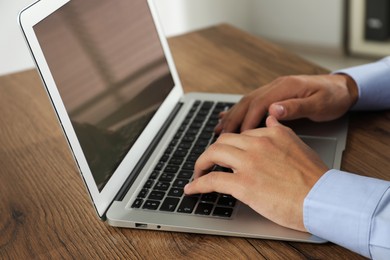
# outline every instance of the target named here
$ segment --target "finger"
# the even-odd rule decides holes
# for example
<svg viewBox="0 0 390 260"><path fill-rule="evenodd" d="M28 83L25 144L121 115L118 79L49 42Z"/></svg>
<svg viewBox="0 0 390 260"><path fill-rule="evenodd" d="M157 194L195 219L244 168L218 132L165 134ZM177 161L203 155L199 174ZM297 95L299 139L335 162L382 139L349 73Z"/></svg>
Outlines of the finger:
<svg viewBox="0 0 390 260"><path fill-rule="evenodd" d="M223 131L223 124L220 122L215 126L214 131L216 135L220 135Z"/></svg>
<svg viewBox="0 0 390 260"><path fill-rule="evenodd" d="M260 123L264 117L266 115L268 106L261 105L252 103L252 106L249 107L248 111L245 116L245 117L241 126L241 132L259 127Z"/></svg>
<svg viewBox="0 0 390 260"><path fill-rule="evenodd" d="M315 108L317 103L315 96L309 96L311 97L303 98L291 99L284 101L272 104L269 110L269 114L273 116L279 120L291 120L308 117L314 113L315 113Z"/></svg>
<svg viewBox="0 0 390 260"><path fill-rule="evenodd" d="M220 122L222 130L221 132L227 133L236 132L241 124L244 117L248 110L248 106L247 101L243 100L241 101L235 105L229 110L227 112Z"/></svg>
<svg viewBox="0 0 390 260"><path fill-rule="evenodd" d="M204 193L217 192L227 194L232 194L238 182L236 181L237 177L234 174L222 172L210 172L210 173L201 177L196 179L190 183L185 186L184 190L185 194L191 194Z"/></svg>
<svg viewBox="0 0 390 260"><path fill-rule="evenodd" d="M223 111L219 113L219 118L222 118L227 114L228 110L224 111Z"/></svg>
<svg viewBox="0 0 390 260"><path fill-rule="evenodd" d="M216 165L232 169L232 170L236 169L240 162L240 158L242 157L242 150L232 145L215 143L208 148L198 159L195 164L194 171L194 177L195 179L207 173Z"/></svg>
<svg viewBox="0 0 390 260"><path fill-rule="evenodd" d="M217 134L221 134L223 130L223 126L222 122L224 117L226 117L226 114L229 112L227 111L223 111L219 113L219 121L217 125L215 126L214 131Z"/></svg>
<svg viewBox="0 0 390 260"><path fill-rule="evenodd" d="M226 145L232 146L237 148L241 150L246 150L252 143L252 139L251 137L240 134L230 133L223 133L223 134L219 136L215 143L213 145L217 144Z"/></svg>
<svg viewBox="0 0 390 260"><path fill-rule="evenodd" d="M280 103L275 103L270 105L268 113L276 118L281 120L285 117L286 111L285 107L279 102Z"/></svg>
<svg viewBox="0 0 390 260"><path fill-rule="evenodd" d="M273 132L271 128L278 126L286 127L280 123L274 116L268 116L266 120L266 128L260 128L248 130L242 133L241 136L247 136L251 139L248 140L253 143L252 138L253 137L257 137L255 138L262 137L269 137L273 136Z"/></svg>
<svg viewBox="0 0 390 260"><path fill-rule="evenodd" d="M281 126L283 124L279 124L281 123L273 116L268 116L266 120L266 126L269 127Z"/></svg>
<svg viewBox="0 0 390 260"><path fill-rule="evenodd" d="M291 87L291 79L287 80L283 79L279 80L276 80L265 86L261 96L253 100L249 107L246 115L241 126L241 132L251 129L259 127L260 122L262 121L270 107L274 102L282 101L288 99L296 98L303 93L301 93L301 86L296 86L293 90ZM283 115L286 109L282 106L278 106L273 108L274 115L279 114Z"/></svg>

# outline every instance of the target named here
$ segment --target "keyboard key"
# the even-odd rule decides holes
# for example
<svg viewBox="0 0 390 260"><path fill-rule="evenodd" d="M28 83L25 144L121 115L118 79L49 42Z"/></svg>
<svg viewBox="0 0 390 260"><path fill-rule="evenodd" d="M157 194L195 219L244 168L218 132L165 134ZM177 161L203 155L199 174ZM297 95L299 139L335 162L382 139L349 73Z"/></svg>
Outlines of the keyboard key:
<svg viewBox="0 0 390 260"><path fill-rule="evenodd" d="M161 174L161 175L159 179L160 182L170 182L174 179L175 175L170 173L165 173Z"/></svg>
<svg viewBox="0 0 390 260"><path fill-rule="evenodd" d="M204 101L201 107L201 109L205 109L210 110L211 108L214 104L214 102L210 101Z"/></svg>
<svg viewBox="0 0 390 260"><path fill-rule="evenodd" d="M213 208L213 204L207 203L199 203L199 204L195 212L195 214L204 215L210 215Z"/></svg>
<svg viewBox="0 0 390 260"><path fill-rule="evenodd" d="M174 165L181 165L183 161L183 158L181 157L176 157L172 158L169 162L169 164Z"/></svg>
<svg viewBox="0 0 390 260"><path fill-rule="evenodd" d="M218 193L208 193L206 194L202 194L201 199L202 202L209 202L213 203L217 200L218 196Z"/></svg>
<svg viewBox="0 0 390 260"><path fill-rule="evenodd" d="M212 134L208 132L202 132L199 136L200 139L203 139L210 140L212 136Z"/></svg>
<svg viewBox="0 0 390 260"><path fill-rule="evenodd" d="M169 158L169 155L164 154L161 158L160 161L163 162L167 162Z"/></svg>
<svg viewBox="0 0 390 260"><path fill-rule="evenodd" d="M178 147L183 149L186 150L190 149L192 145L192 143L185 142L181 142L183 143L180 143Z"/></svg>
<svg viewBox="0 0 390 260"><path fill-rule="evenodd" d="M153 180L149 179L145 184L143 188L149 189L150 188L153 186L154 182Z"/></svg>
<svg viewBox="0 0 390 260"><path fill-rule="evenodd" d="M191 179L192 175L193 175L193 171L187 171L183 170L179 172L178 177L178 178L182 179L186 179L187 180Z"/></svg>
<svg viewBox="0 0 390 260"><path fill-rule="evenodd" d="M190 121L190 118L185 118L183 122L182 123L183 126L187 126Z"/></svg>
<svg viewBox="0 0 390 260"><path fill-rule="evenodd" d="M157 182L155 186L154 185L154 190L165 191L167 191L170 186L170 183L162 182Z"/></svg>
<svg viewBox="0 0 390 260"><path fill-rule="evenodd" d="M179 188L171 188L168 194L168 196L175 197L181 197L183 195L184 191L183 189Z"/></svg>
<svg viewBox="0 0 390 260"><path fill-rule="evenodd" d="M173 156L176 157L182 157L182 158L186 156L188 152L188 150L178 150L176 151L175 151Z"/></svg>
<svg viewBox="0 0 390 260"><path fill-rule="evenodd" d="M197 155L201 155L205 150L205 147L195 147L191 150L191 154Z"/></svg>
<svg viewBox="0 0 390 260"><path fill-rule="evenodd" d="M187 157L187 162L193 163L197 162L195 161L200 157L197 155L192 155L192 154Z"/></svg>
<svg viewBox="0 0 390 260"><path fill-rule="evenodd" d="M137 198L139 199L136 199L132 205L132 208L140 208L143 202L143 199Z"/></svg>
<svg viewBox="0 0 390 260"><path fill-rule="evenodd" d="M233 207L234 207L236 203L236 199L230 196L221 196L218 201L217 204L222 206Z"/></svg>
<svg viewBox="0 0 390 260"><path fill-rule="evenodd" d="M169 156L172 152L174 148L173 147L169 147L165 150L164 154Z"/></svg>
<svg viewBox="0 0 390 260"><path fill-rule="evenodd" d="M231 217L233 210L232 208L220 207L216 207L214 210L213 214L212 214L213 216L224 217Z"/></svg>
<svg viewBox="0 0 390 260"><path fill-rule="evenodd" d="M200 129L203 125L203 123L199 122L193 122L190 126L191 129ZM183 141L186 141L184 139L183 137Z"/></svg>
<svg viewBox="0 0 390 260"><path fill-rule="evenodd" d="M198 140L195 144L195 147L200 147L204 148L208 146L209 142L209 140L202 139Z"/></svg>
<svg viewBox="0 0 390 260"><path fill-rule="evenodd" d="M224 110L219 110L215 109L210 116L209 119L215 120L219 120L219 113Z"/></svg>
<svg viewBox="0 0 390 260"><path fill-rule="evenodd" d="M198 115L194 118L194 122L197 122L202 123L206 120L206 116L202 115ZM190 129L186 132L189 133L189 130L192 130Z"/></svg>
<svg viewBox="0 0 390 260"><path fill-rule="evenodd" d="M159 201L147 200L143 206L143 209L156 210L157 210L158 206L159 208L160 203Z"/></svg>
<svg viewBox="0 0 390 260"><path fill-rule="evenodd" d="M161 206L160 210L163 211L173 212L176 208L180 200L179 198L175 198L167 197L164 201L162 205Z"/></svg>
<svg viewBox="0 0 390 260"><path fill-rule="evenodd" d="M218 124L219 120L211 119L206 123L207 126L214 127Z"/></svg>
<svg viewBox="0 0 390 260"><path fill-rule="evenodd" d="M175 187L180 188L184 188L185 185L189 183L189 180L181 179L176 179L173 184L172 186Z"/></svg>
<svg viewBox="0 0 390 260"><path fill-rule="evenodd" d="M176 146L177 142L178 142L177 139L173 139L170 144L170 146L174 146L172 147Z"/></svg>
<svg viewBox="0 0 390 260"><path fill-rule="evenodd" d="M165 192L159 191L157 191L153 190L150 194L148 198L148 199L153 200L162 200L164 198L165 194Z"/></svg>
<svg viewBox="0 0 390 260"><path fill-rule="evenodd" d="M149 178L150 180L154 180L157 179L160 173L159 171L153 171Z"/></svg>
<svg viewBox="0 0 390 260"><path fill-rule="evenodd" d="M185 135L188 136L196 136L198 134L199 130L197 129L193 129L189 128L186 133Z"/></svg>
<svg viewBox="0 0 390 260"><path fill-rule="evenodd" d="M179 139L180 139L183 133L183 131L178 130L174 137L174 139L178 140Z"/></svg>
<svg viewBox="0 0 390 260"><path fill-rule="evenodd" d="M179 132L184 132L186 130L187 126L185 125L181 125L179 129Z"/></svg>
<svg viewBox="0 0 390 260"><path fill-rule="evenodd" d="M195 140L195 136L184 136L182 140L184 142L193 142Z"/></svg>
<svg viewBox="0 0 390 260"><path fill-rule="evenodd" d="M198 200L198 198L197 197L189 196L185 196L182 201L177 211L177 212L191 214L193 211L196 204Z"/></svg>
<svg viewBox="0 0 390 260"><path fill-rule="evenodd" d="M145 188L143 188L140 192L137 197L140 198L146 198L147 195L149 190Z"/></svg>
<svg viewBox="0 0 390 260"><path fill-rule="evenodd" d="M203 116L207 116L209 114L209 110L204 109L206 110L202 109L198 112L198 115Z"/></svg>
<svg viewBox="0 0 390 260"><path fill-rule="evenodd" d="M165 167L164 172L171 173L177 173L179 169L179 166L175 165L169 165Z"/></svg>
<svg viewBox="0 0 390 260"><path fill-rule="evenodd" d="M164 167L164 163L163 162L159 162L155 167L155 170L159 171Z"/></svg>
<svg viewBox="0 0 390 260"><path fill-rule="evenodd" d="M183 170L193 171L194 169L194 165L193 163L185 162L182 167Z"/></svg>

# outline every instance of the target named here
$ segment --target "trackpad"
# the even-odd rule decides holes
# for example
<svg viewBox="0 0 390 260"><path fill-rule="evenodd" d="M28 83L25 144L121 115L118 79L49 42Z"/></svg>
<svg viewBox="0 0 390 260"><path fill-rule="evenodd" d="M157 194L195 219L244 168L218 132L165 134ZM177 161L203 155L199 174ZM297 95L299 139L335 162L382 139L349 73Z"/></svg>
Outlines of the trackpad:
<svg viewBox="0 0 390 260"><path fill-rule="evenodd" d="M333 168L336 149L337 143L337 139L335 138L322 137L308 136L304 136L300 135L299 137L318 154L325 163L329 168Z"/></svg>

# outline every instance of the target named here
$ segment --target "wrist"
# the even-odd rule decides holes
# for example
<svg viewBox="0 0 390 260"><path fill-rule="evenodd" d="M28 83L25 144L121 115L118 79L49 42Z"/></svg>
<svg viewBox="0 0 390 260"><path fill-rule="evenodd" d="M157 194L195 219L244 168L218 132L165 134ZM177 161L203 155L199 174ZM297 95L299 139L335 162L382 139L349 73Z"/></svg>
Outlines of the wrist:
<svg viewBox="0 0 390 260"><path fill-rule="evenodd" d="M356 104L357 100L358 102L359 92L357 84L354 79L350 76L346 74L338 74L344 78L345 82L350 98L351 107Z"/></svg>

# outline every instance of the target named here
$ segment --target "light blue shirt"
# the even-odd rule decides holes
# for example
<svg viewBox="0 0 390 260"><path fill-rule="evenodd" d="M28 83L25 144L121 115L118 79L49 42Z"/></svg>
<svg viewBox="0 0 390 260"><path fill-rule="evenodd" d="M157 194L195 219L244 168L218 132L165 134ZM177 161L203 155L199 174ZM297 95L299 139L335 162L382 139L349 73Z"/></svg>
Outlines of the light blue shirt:
<svg viewBox="0 0 390 260"><path fill-rule="evenodd" d="M376 259L390 259L390 182L335 170L330 170L320 178L304 200L304 223L307 230L311 233L347 248L364 256ZM378 110L390 108L390 56L377 62L336 72L350 75L358 85L359 93L359 98L352 110Z"/></svg>

